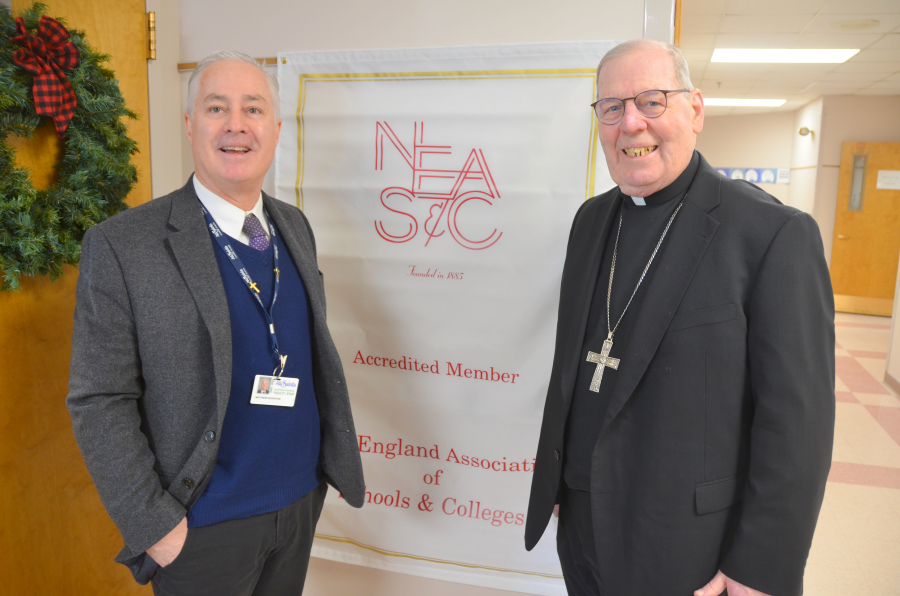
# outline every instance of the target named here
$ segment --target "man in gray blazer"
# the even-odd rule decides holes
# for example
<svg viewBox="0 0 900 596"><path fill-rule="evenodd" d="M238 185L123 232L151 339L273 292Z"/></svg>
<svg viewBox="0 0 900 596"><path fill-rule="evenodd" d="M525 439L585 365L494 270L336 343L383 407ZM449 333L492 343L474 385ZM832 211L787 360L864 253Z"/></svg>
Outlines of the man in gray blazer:
<svg viewBox="0 0 900 596"><path fill-rule="evenodd" d="M263 179L272 162L281 124L276 80L247 55L221 51L200 62L190 79L185 120L196 172L182 189L116 216L90 229L84 237L77 293L68 406L78 444L105 507L122 534L125 546L116 560L129 566L140 584L152 581L155 595L298 594L302 591L314 532L329 482L351 506L363 506L364 482L346 385L339 357L326 325L325 298L312 230L301 211L261 193ZM272 377L266 395L255 391L261 376Z"/></svg>

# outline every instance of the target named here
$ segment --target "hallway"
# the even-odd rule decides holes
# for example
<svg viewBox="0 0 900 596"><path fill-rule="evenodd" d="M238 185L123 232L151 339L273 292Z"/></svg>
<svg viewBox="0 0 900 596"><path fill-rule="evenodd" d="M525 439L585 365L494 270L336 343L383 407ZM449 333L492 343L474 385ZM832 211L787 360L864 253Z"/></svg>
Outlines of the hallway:
<svg viewBox="0 0 900 596"><path fill-rule="evenodd" d="M836 319L836 420L832 468L806 572L805 593L811 596L843 596L847 594L862 594L874 596L895 596L900 594L900 398L882 383L890 337L890 319L838 313Z"/></svg>

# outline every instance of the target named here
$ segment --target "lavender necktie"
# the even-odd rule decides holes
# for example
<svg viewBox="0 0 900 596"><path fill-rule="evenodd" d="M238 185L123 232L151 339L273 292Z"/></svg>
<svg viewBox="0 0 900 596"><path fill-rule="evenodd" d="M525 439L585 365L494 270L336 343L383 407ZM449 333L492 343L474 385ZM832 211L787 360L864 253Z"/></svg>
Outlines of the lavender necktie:
<svg viewBox="0 0 900 596"><path fill-rule="evenodd" d="M242 230L250 239L249 246L254 249L261 251L266 250L269 245L269 241L259 220L254 214L250 213L245 218Z"/></svg>

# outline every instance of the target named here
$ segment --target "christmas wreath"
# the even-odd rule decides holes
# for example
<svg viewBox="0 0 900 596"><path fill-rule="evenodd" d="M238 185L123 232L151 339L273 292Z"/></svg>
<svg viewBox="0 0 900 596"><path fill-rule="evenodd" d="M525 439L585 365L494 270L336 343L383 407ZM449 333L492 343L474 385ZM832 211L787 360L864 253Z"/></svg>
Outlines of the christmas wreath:
<svg viewBox="0 0 900 596"><path fill-rule="evenodd" d="M0 290L19 290L19 276L49 275L52 280L62 275L62 265L78 263L81 243L85 230L127 207L123 201L136 181L136 170L129 157L137 151L135 142L127 136L122 117L137 118L136 114L126 108L113 72L102 65L110 56L97 53L87 44L81 31L68 31L62 23L44 15L45 5L35 4L16 18L0 4L0 274ZM56 182L47 190L35 190L27 171L16 167L14 151L6 141L9 134L30 138L34 131L46 118L51 118L64 145L62 161L56 166Z"/></svg>

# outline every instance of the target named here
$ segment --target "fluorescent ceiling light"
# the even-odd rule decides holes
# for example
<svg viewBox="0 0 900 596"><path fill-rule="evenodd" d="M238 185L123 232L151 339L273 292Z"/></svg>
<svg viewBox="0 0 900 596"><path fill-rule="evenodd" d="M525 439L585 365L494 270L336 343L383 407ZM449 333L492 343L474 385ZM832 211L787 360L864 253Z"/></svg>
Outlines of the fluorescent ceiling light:
<svg viewBox="0 0 900 596"><path fill-rule="evenodd" d="M715 62L773 63L843 63L861 50L857 49L730 49L716 48L710 61Z"/></svg>
<svg viewBox="0 0 900 596"><path fill-rule="evenodd" d="M704 102L705 106L728 106L751 107L778 107L784 104L787 100L783 99L739 99L717 98L704 98Z"/></svg>

